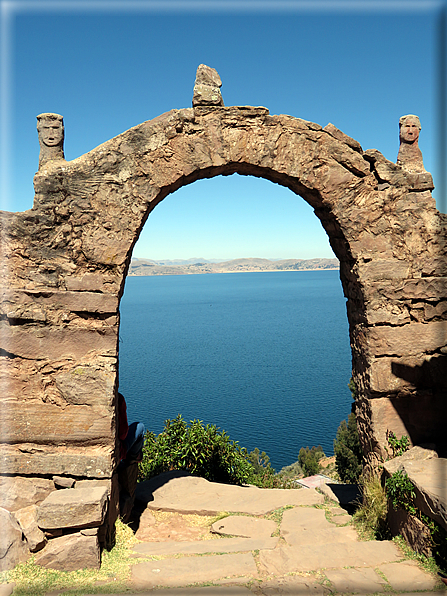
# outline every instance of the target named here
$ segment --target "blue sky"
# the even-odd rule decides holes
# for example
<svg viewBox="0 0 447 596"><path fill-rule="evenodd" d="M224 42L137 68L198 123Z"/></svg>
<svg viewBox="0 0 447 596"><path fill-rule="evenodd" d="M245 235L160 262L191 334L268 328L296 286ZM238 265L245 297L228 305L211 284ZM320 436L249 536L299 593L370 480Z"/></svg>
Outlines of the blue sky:
<svg viewBox="0 0 447 596"><path fill-rule="evenodd" d="M2 65L1 146L2 208L14 212L33 207L33 176L37 168L39 149L36 130L36 114L56 111L65 117L65 159L72 160L131 127L171 109L190 107L196 70L201 62L218 69L225 105L262 105L273 114L288 114L325 125L330 122L360 142L364 149L376 148L394 162L398 151L398 119L409 112L420 116L422 127L420 142L426 169L433 173L438 209L446 211L442 174L446 166L439 157L443 137L439 125L446 122L440 111L440 55L440 13L446 3L438 1L285 1L176 1L29 1L1 1ZM333 257L326 235L310 207L289 190L261 179L234 175L196 182L167 197L152 213L135 248L134 256L158 259L202 257L207 258L261 257L272 258Z"/></svg>

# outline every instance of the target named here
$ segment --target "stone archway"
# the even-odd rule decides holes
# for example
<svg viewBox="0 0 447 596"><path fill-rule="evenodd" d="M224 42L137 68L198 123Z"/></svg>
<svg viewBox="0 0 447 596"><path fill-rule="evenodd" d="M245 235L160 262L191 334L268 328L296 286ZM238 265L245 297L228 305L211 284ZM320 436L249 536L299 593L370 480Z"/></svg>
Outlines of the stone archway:
<svg viewBox="0 0 447 596"><path fill-rule="evenodd" d="M441 452L445 451L442 413L446 382L443 373L446 357L445 244L446 217L436 210L430 173L415 173L388 161L376 150L363 151L360 144L330 124L325 127L298 118L270 115L265 107L197 105L193 108L174 110L133 128L69 163L55 150L42 161L34 180L35 200L33 208L25 213L1 213L3 302L0 325L2 373L1 474L32 477L62 475L83 478L111 478L116 465L116 439L115 416L118 367L119 304L134 245L151 211L166 196L182 186L203 178L236 173L261 177L289 188L312 205L340 262L340 275L347 304L353 362L353 375L357 389L356 408L362 443L369 465L383 454L386 430L409 435L414 444L435 442Z"/></svg>

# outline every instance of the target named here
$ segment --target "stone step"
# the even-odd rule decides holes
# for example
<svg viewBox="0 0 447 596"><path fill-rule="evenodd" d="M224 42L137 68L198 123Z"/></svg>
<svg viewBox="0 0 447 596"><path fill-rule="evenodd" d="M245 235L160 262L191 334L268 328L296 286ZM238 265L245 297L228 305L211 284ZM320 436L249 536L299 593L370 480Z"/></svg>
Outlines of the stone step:
<svg viewBox="0 0 447 596"><path fill-rule="evenodd" d="M215 540L175 542L171 541L144 543L138 544L133 548L134 556L140 556L188 554L223 553L236 552L246 552L263 549L267 550L276 548L279 538L226 538Z"/></svg>
<svg viewBox="0 0 447 596"><path fill-rule="evenodd" d="M257 567L252 554L246 553L242 554L229 554L193 557L184 557L176 559L167 559L140 563L132 566L131 579L132 585L138 589L150 588L158 586L183 586L193 583L200 583L220 580L226 578L254 578L258 577Z"/></svg>

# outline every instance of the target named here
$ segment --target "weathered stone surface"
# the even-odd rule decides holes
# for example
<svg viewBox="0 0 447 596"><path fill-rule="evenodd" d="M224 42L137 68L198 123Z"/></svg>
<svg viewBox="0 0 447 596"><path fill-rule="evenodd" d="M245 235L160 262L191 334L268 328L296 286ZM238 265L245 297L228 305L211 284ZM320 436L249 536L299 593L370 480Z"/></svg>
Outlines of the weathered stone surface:
<svg viewBox="0 0 447 596"><path fill-rule="evenodd" d="M192 103L193 106L224 106L220 89L222 82L216 70L203 64L200 64L197 70Z"/></svg>
<svg viewBox="0 0 447 596"><path fill-rule="evenodd" d="M110 442L112 435L110 416L110 408L98 406L94 408L84 405L69 406L62 408L54 404L35 401L37 402L26 402L26 408L19 402L9 404L2 412L2 425L0 431L0 437L3 442L20 443L40 443L45 442L49 444L63 442L68 443L72 442L77 443L84 441L88 443L98 444ZM41 424L44 419L46 424Z"/></svg>
<svg viewBox="0 0 447 596"><path fill-rule="evenodd" d="M400 145L396 163L411 172L425 172L421 150L418 145L418 140L421 127L420 122L418 117L414 115L406 115L399 118L399 131Z"/></svg>
<svg viewBox="0 0 447 596"><path fill-rule="evenodd" d="M393 507L389 501L387 517L388 525L393 536L401 535L412 550L427 557L432 556L432 542L429 529L417 518L408 514L406 511L400 509L396 510Z"/></svg>
<svg viewBox="0 0 447 596"><path fill-rule="evenodd" d="M283 575L292 572L298 572L315 571L322 568L328 568L348 566L357 567L375 567L380 564L400 560L402 557L397 547L391 542L386 541L380 542L359 542L351 541L333 544L319 545L308 544L297 546L284 546L271 551L261 551L259 558L261 570L271 574Z"/></svg>
<svg viewBox="0 0 447 596"><path fill-rule="evenodd" d="M37 524L37 513L38 505L31 505L29 506L14 512L14 516L19 524L26 539L30 552L36 552L42 549L47 542L45 535L40 529Z"/></svg>
<svg viewBox="0 0 447 596"><path fill-rule="evenodd" d="M371 568L352 568L350 569L325 570L325 574L337 592L344 593L349 593L370 594L380 592L384 592L387 586L386 581L381 577Z"/></svg>
<svg viewBox="0 0 447 596"><path fill-rule="evenodd" d="M257 577L258 574L253 556L248 554L226 554L215 557L209 557L169 559L140 563L132 567L132 581L138 588L158 586L168 586L187 585L191 583L201 583L227 577Z"/></svg>
<svg viewBox="0 0 447 596"><path fill-rule="evenodd" d="M159 556L181 554L225 553L275 549L279 538L259 537L253 538L224 538L216 540L168 542L148 542L136 545L132 550L142 556Z"/></svg>
<svg viewBox="0 0 447 596"><path fill-rule="evenodd" d="M54 490L54 486L51 480L43 478L34 478L15 476L0 476L0 507L12 512L22 509L31 505L40 503ZM1 465L0 469L3 469Z"/></svg>
<svg viewBox="0 0 447 596"><path fill-rule="evenodd" d="M53 479L54 485L56 489L58 489L73 488L75 484L75 480L74 478L58 476L54 476Z"/></svg>
<svg viewBox="0 0 447 596"><path fill-rule="evenodd" d="M0 572L6 571L11 569L21 562L25 561L29 557L29 552L25 541L22 540L22 530L12 514L5 509L0 508Z"/></svg>
<svg viewBox="0 0 447 596"><path fill-rule="evenodd" d="M290 576L286 576L264 581L260 585L260 590L262 595L269 596L306 596L310 595L317 596L327 596L328 590L312 577Z"/></svg>
<svg viewBox="0 0 447 596"><path fill-rule="evenodd" d="M35 560L36 564L49 569L54 569L64 571L73 571L86 568L100 569L100 551L97 536L85 536L80 533L76 533L51 540L44 549L37 554Z"/></svg>
<svg viewBox="0 0 447 596"><path fill-rule="evenodd" d="M313 489L284 491L280 489L262 489L252 486L236 486L210 482L202 478L190 476L179 477L175 474L166 473L155 478L138 484L136 492L136 500L145 503L152 509L161 509L186 513L195 513L203 515L213 515L223 511L245 513L253 515L263 515L285 505L314 505L323 502L324 497Z"/></svg>
<svg viewBox="0 0 447 596"><path fill-rule="evenodd" d="M276 531L276 524L272 520L260 519L244 516L229 516L214 523L211 527L211 531L217 534L225 535L229 535L248 538L269 537Z"/></svg>
<svg viewBox="0 0 447 596"><path fill-rule="evenodd" d="M410 355L420 354L434 351L442 347L446 344L447 332L447 321L438 321L440 322L420 323L414 323L397 327L380 327L374 328L369 332L368 342L371 353L376 356L399 356L403 354Z"/></svg>
<svg viewBox="0 0 447 596"><path fill-rule="evenodd" d="M103 446L80 446L76 445L68 447L51 445L33 444L22 443L18 445L11 445L3 446L0 455L0 469L5 473L12 474L45 475L62 474L96 478L112 476L113 454L110 449ZM51 491L55 487L51 480ZM43 499L39 498L35 502Z"/></svg>
<svg viewBox="0 0 447 596"><path fill-rule="evenodd" d="M79 528L99 526L104 522L108 492L106 487L92 487L94 488L68 489L52 492L41 504L38 509L37 521L40 528L46 529L67 528Z"/></svg>
<svg viewBox="0 0 447 596"><path fill-rule="evenodd" d="M400 563L391 563L380 565L378 568L386 577L393 590L400 590L405 591L412 590L433 590L436 586L437 582L435 578L423 570L413 560Z"/></svg>

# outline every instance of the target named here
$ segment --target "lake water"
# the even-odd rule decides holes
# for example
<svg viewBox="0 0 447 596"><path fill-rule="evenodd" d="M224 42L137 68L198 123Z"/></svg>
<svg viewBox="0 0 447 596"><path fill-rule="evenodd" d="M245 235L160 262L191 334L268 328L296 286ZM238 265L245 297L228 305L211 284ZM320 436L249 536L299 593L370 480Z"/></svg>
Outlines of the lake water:
<svg viewBox="0 0 447 596"><path fill-rule="evenodd" d="M351 360L346 309L338 271L281 272L137 277L128 277L121 305L120 344L120 391L126 396L129 421L140 420L157 435L163 430L164 420L181 414L186 421L197 419L217 425L250 451L257 447L268 454L276 471L297 460L300 447L320 444L327 455L333 454L333 443L340 421L350 414L352 399L347 385L351 375Z"/></svg>

